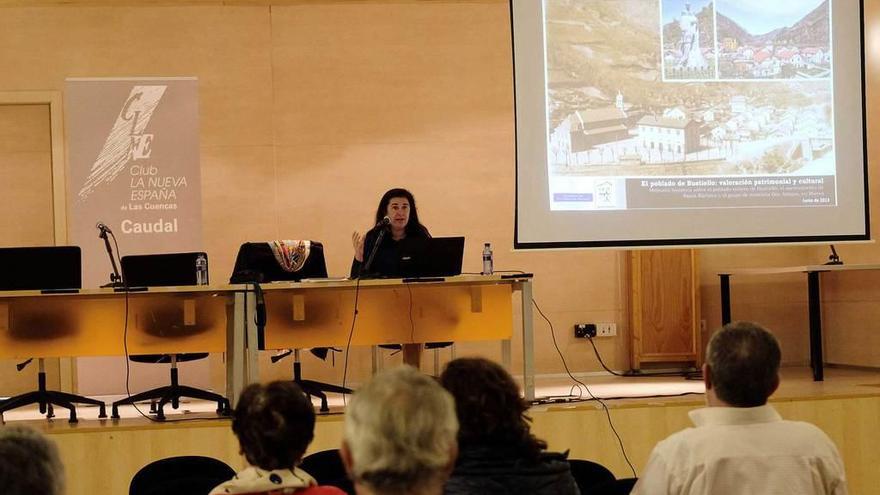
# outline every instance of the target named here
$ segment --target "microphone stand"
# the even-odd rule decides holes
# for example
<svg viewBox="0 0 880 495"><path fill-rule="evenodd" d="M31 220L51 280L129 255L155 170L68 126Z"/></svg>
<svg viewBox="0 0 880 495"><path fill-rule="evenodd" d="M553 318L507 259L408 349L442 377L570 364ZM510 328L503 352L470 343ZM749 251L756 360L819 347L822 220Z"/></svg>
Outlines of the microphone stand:
<svg viewBox="0 0 880 495"><path fill-rule="evenodd" d="M99 238L103 239L109 257L112 265L113 271L110 275L110 282L101 286L102 288L113 287L122 287L123 285L122 278L119 272L108 237L108 231L102 227L100 230Z"/></svg>
<svg viewBox="0 0 880 495"><path fill-rule="evenodd" d="M829 261L824 264L826 265L842 265L844 264L840 259L835 249L833 243L831 246L830 244L831 252L832 253L829 257Z"/></svg>
<svg viewBox="0 0 880 495"><path fill-rule="evenodd" d="M387 228L382 228L379 232L376 241L373 246L369 256L366 261L361 267L358 278L363 278L364 274L369 278L369 271L376 255L379 247L387 232Z"/></svg>

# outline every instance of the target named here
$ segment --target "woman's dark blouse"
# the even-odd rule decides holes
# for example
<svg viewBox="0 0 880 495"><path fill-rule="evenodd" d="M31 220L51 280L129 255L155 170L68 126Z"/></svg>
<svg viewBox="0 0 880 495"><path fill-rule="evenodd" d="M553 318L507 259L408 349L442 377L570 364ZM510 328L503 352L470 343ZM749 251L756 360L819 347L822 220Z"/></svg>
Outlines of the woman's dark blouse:
<svg viewBox="0 0 880 495"><path fill-rule="evenodd" d="M377 251L370 270L370 276L388 277L392 278L399 275L399 246L406 238L429 238L431 234L424 228L408 229L404 238L400 240L393 240L390 230L386 232ZM366 233L364 244L363 264L354 259L351 268L350 277L355 278L360 276L361 267L367 260L379 235L380 228L375 228Z"/></svg>

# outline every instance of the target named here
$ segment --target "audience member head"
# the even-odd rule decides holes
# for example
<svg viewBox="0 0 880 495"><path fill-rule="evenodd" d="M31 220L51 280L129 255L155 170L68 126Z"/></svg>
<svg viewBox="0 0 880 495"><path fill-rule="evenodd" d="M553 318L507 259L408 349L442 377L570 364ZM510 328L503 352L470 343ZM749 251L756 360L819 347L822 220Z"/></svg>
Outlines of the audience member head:
<svg viewBox="0 0 880 495"><path fill-rule="evenodd" d="M755 407L764 405L769 397L779 385L779 369L781 354L778 342L771 333L756 323L746 322L733 322L725 326L713 335L707 347L704 375L710 405L725 405L735 407ZM721 404L713 404L716 398Z"/></svg>
<svg viewBox="0 0 880 495"><path fill-rule="evenodd" d="M534 459L547 447L546 443L533 436L530 431L530 419L526 414L528 404L521 398L518 387L509 373L501 366L491 361L480 358L460 358L449 362L440 378L440 383L454 396L460 427L458 439L462 450L468 446L490 444L518 450L518 454Z"/></svg>
<svg viewBox="0 0 880 495"><path fill-rule="evenodd" d="M56 445L46 437L38 432L29 428L16 426L0 427L0 492L4 495L62 495L64 491L64 471Z"/></svg>
<svg viewBox="0 0 880 495"><path fill-rule="evenodd" d="M314 435L315 415L312 403L295 383L288 381L275 381L267 384L252 384L244 389L234 412L232 428L239 440L241 451L251 465L267 470L288 469L296 465L304 454Z"/></svg>
<svg viewBox="0 0 880 495"><path fill-rule="evenodd" d="M359 494L381 494L385 495L442 493L443 486L453 467L457 452L456 437L458 428L452 396L433 380L409 366L403 366L381 372L355 393L346 410L342 457Z"/></svg>

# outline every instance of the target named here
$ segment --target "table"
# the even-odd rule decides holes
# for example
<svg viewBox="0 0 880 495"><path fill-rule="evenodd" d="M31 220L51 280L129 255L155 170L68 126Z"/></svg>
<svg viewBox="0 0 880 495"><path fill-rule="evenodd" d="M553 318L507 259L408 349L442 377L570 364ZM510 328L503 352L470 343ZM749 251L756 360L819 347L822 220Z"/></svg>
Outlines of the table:
<svg viewBox="0 0 880 495"><path fill-rule="evenodd" d="M513 327L512 293L520 292L523 336L523 377L526 400L534 400L534 370L531 275L462 276L422 280L393 279L361 280L316 279L311 281L262 284L269 324L259 333L254 319L257 303L253 284L142 288L128 292L128 317L126 321L126 292L109 289L84 289L77 291L0 291L0 358L107 356L125 354L123 336L126 325L128 354L166 354L196 352L226 352L226 396L233 406L244 385L260 379L256 355L262 349L347 346L354 308L354 297L357 292L359 310L351 345L448 341L502 340L502 361L510 368Z"/></svg>
<svg viewBox="0 0 880 495"><path fill-rule="evenodd" d="M859 264L857 265L814 265L760 268L747 268L724 270L717 272L721 283L721 314L722 326L731 321L730 298L730 277L734 275L767 275L797 273L805 273L807 278L810 345L811 365L814 381L824 381L824 371L822 341L820 274L828 272L839 272L869 270L880 270L880 264Z"/></svg>
<svg viewBox="0 0 880 495"><path fill-rule="evenodd" d="M126 354L123 336L127 325L127 354L167 354L197 352L224 352L232 356L241 353L234 348L236 334L244 334L244 312L246 285L213 285L215 286L158 287L128 292L128 316L126 320L126 293L109 289L83 289L76 291L0 291L0 358L109 356ZM227 394L235 392L232 387L236 380L230 374L235 370L230 366L227 370Z"/></svg>
<svg viewBox="0 0 880 495"><path fill-rule="evenodd" d="M338 346L347 347L351 335L351 345L373 345L389 343L415 343L445 341L502 340L502 360L509 369L511 358L510 340L513 333L513 292L520 292L523 337L523 387L526 400L534 399L534 369L531 274L515 275L461 276L431 279L316 280L297 282L279 282L261 285L266 309L267 322L264 331L259 330L253 317L247 318L246 355L244 366L244 384L259 381L258 350ZM252 315L256 314L256 299L252 290L248 294L245 312ZM355 298L357 297L358 314L352 334Z"/></svg>

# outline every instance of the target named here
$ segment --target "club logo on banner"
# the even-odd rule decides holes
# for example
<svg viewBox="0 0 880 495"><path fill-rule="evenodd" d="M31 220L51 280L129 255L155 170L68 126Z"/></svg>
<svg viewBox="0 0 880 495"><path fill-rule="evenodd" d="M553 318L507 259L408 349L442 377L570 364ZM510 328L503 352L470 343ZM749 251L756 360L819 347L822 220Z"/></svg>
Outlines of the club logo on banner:
<svg viewBox="0 0 880 495"><path fill-rule="evenodd" d="M144 132L167 87L166 85L138 86L132 88L129 96L123 105L97 159L92 166L89 176L79 192L79 197L84 200L89 196L100 183L107 182L112 183L129 162L150 158L150 147L154 134L148 134Z"/></svg>
<svg viewBox="0 0 880 495"><path fill-rule="evenodd" d="M149 78L145 79L67 79L65 88L66 120L70 145L67 193L69 243L81 246L83 254L83 283L85 287L96 287L108 281L112 267L103 243L97 236L96 224L100 222L109 226L118 240L120 255L143 254L202 250L198 110L198 91L196 78Z"/></svg>

